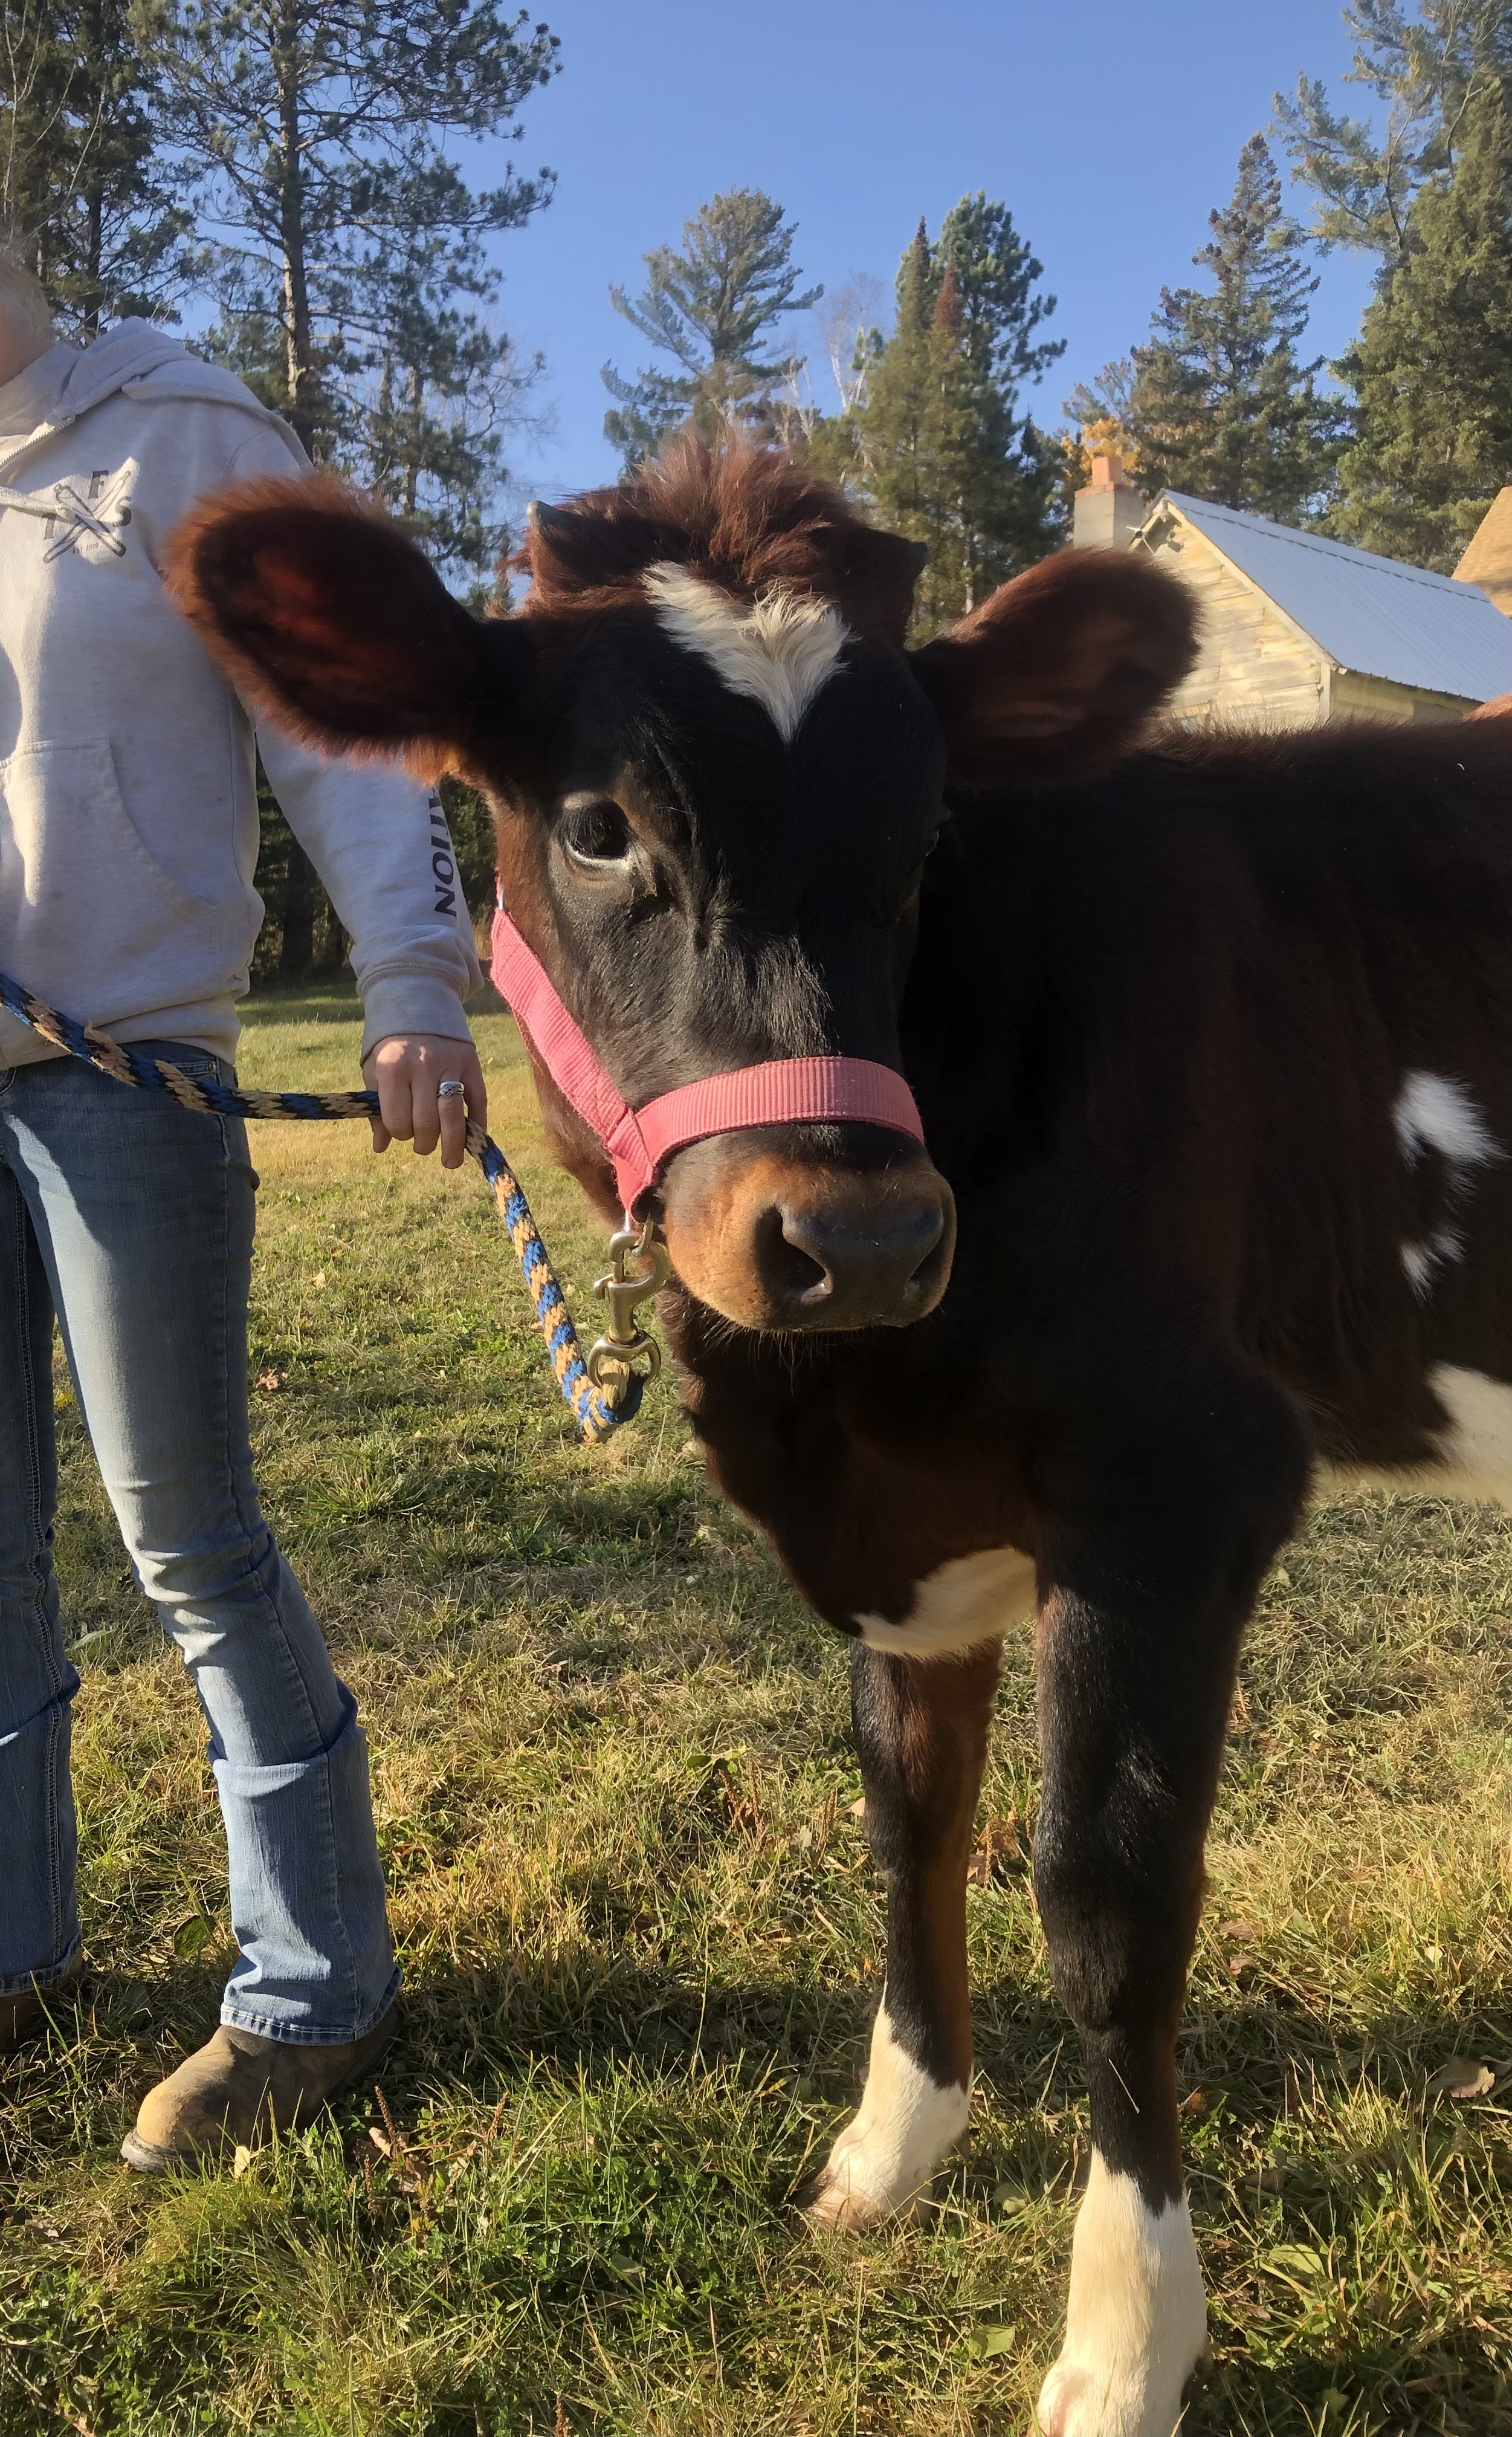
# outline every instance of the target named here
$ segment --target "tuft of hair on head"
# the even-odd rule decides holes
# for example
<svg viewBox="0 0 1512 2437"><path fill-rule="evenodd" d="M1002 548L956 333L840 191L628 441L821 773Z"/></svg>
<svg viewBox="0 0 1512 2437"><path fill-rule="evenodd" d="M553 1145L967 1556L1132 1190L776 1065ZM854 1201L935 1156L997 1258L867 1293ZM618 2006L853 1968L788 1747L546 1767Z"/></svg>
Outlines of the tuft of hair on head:
<svg viewBox="0 0 1512 2437"><path fill-rule="evenodd" d="M814 476L784 451L731 437L715 445L685 432L663 444L659 456L624 483L533 509L527 539L509 563L532 580L525 612L607 607L642 597L649 570L673 565L748 604L779 592L832 603L854 634L902 647L911 612L913 592L926 554L923 546L865 523L835 486Z"/></svg>
<svg viewBox="0 0 1512 2437"><path fill-rule="evenodd" d="M0 308L38 335L49 335L53 325L51 307L39 281L22 260L12 244L0 241Z"/></svg>

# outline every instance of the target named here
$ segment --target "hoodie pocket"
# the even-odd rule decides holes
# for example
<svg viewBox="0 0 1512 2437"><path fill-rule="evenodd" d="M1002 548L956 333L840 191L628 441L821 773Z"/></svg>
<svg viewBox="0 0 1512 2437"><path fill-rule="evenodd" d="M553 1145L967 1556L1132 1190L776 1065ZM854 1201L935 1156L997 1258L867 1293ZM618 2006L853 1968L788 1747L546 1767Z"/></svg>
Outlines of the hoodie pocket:
<svg viewBox="0 0 1512 2437"><path fill-rule="evenodd" d="M0 763L0 968L42 998L100 1024L186 1001L195 993L184 985L218 970L220 923L217 909L183 888L148 850L125 805L107 737L38 744Z"/></svg>

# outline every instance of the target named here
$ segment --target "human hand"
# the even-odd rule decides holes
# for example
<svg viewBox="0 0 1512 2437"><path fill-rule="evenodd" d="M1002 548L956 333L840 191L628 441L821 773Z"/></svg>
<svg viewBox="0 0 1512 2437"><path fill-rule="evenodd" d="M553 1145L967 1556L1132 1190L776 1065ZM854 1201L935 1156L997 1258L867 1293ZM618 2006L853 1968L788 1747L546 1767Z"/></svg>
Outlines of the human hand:
<svg viewBox="0 0 1512 2437"><path fill-rule="evenodd" d="M442 1166L455 1169L463 1164L467 1118L486 1126L486 1091L477 1053L470 1040L425 1034L389 1036L376 1044L361 1063L365 1084L378 1093L379 1113L371 1117L375 1151L383 1152L392 1139L412 1140L416 1153L427 1156L440 1142ZM462 1083L463 1093L438 1096L440 1085L448 1079Z"/></svg>

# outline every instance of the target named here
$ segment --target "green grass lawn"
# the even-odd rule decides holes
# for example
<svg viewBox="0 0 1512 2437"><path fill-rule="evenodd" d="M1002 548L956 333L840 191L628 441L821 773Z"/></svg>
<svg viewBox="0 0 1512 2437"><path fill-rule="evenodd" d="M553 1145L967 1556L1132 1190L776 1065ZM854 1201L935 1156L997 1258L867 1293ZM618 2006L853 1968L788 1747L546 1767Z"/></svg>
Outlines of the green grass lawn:
<svg viewBox="0 0 1512 2437"><path fill-rule="evenodd" d="M365 1127L254 1128L263 1183L254 1333L255 1424L264 1498L366 1710L381 1838L409 1994L381 2089L232 2178L131 2177L116 2153L143 2090L210 2033L228 1956L223 1856L197 1709L120 1553L71 1400L59 1389L65 1463L58 1558L83 1682L76 1741L89 1984L48 2044L0 2067L0 2431L103 2437L331 2436L792 2432L794 2437L1021 2432L1056 2340L1086 2123L1077 2053L1051 1990L1023 1857L1037 1785L1029 1636L1010 1645L983 1816L998 1824L970 1902L980 2076L973 2138L925 2219L865 2243L814 2239L791 2201L856 2093L876 1987L881 1913L855 1812L842 1652L789 1591L759 1541L706 1488L669 1382L607 1449L578 1449L533 1332L514 1260L477 1174L369 1150ZM1214 2368L1187 2414L1188 2437L1512 2429L1512 1528L1486 1512L1365 1497L1323 1508L1270 1581L1248 1644L1183 2051L1194 2215L1213 2298ZM560 1271L585 1318L600 1247L576 1190L547 1169L514 1029L498 1014L478 1025L498 1135L517 1160ZM333 991L265 998L251 1008L242 1075L270 1087L354 1081L353 1005ZM1451 2055L1503 2066L1487 2095L1457 2101L1433 2085Z"/></svg>

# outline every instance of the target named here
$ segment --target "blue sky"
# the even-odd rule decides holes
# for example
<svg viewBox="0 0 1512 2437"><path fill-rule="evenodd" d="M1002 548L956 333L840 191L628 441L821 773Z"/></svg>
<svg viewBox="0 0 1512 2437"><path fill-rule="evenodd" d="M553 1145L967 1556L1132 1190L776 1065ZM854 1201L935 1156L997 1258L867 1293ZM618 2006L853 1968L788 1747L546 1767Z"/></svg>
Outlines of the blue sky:
<svg viewBox="0 0 1512 2437"><path fill-rule="evenodd" d="M725 186L758 184L780 200L799 225L796 255L808 278L833 287L864 271L888 283L921 212L933 227L962 192L978 187L1008 202L1060 302L1053 328L1068 347L1029 402L1052 426L1071 387L1145 334L1160 285L1185 279L1212 205L1228 198L1242 141L1270 119L1273 94L1305 69L1336 84L1349 58L1338 0L1078 0L1074 9L1021 0L765 0L759 9L711 0L548 0L541 11L561 38L563 74L526 109L522 142L508 149L523 170L548 164L559 173L555 201L533 222L501 240L503 321L524 346L544 351L554 437L517 444L513 461L525 488L550 496L612 477L617 461L602 438L605 358L630 371L645 357L642 341L609 306L609 283L638 287L644 252L677 236L700 201ZM1370 271L1357 256L1325 261L1310 343L1335 353L1355 329Z"/></svg>

